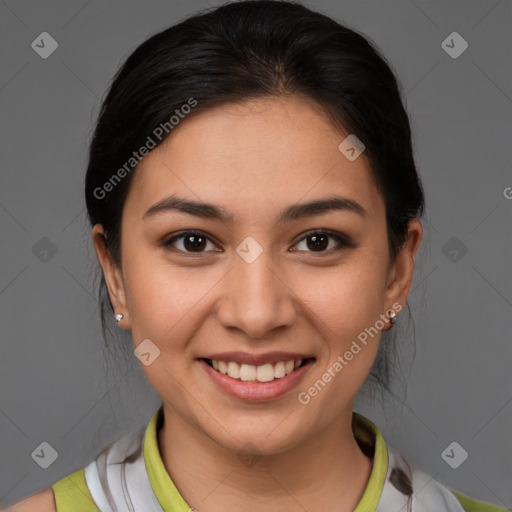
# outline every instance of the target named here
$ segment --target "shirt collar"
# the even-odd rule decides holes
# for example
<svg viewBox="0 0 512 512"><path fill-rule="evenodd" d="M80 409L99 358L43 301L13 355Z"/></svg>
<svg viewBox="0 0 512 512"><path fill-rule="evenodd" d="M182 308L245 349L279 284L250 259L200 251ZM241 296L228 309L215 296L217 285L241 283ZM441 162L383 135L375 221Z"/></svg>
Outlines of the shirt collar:
<svg viewBox="0 0 512 512"><path fill-rule="evenodd" d="M352 428L355 438L364 454L374 459L370 477L364 492L354 512L367 512L376 510L383 489L388 463L388 454L385 442L377 426L367 418L357 412L353 412L352 421ZM144 435L144 456L146 467L151 485L158 500L165 511L182 512L189 512L191 508L185 501L174 484L164 465L159 451L157 434L163 423L163 405L153 415Z"/></svg>

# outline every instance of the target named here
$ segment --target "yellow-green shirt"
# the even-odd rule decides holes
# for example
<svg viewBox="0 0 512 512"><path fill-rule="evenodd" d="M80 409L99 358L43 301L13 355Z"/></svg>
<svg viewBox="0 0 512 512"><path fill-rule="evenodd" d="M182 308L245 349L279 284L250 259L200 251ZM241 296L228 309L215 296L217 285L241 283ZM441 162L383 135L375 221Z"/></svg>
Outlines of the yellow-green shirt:
<svg viewBox="0 0 512 512"><path fill-rule="evenodd" d="M75 472L52 485L58 512L109 512L108 507L115 511L113 504L121 511L159 512L158 507L165 512L190 512L194 504L187 504L174 484L163 463L158 446L157 433L163 423L163 410L160 406L145 429L131 435L130 441L124 444L112 443L102 451L102 464L98 463L100 455L85 468ZM408 503L413 512L415 505L420 509L435 512L450 512L458 510L466 512L505 512L506 509L476 500L456 491L450 490L418 470L411 467L395 449L386 444L377 426L359 413L354 412L352 423L354 435L363 452L373 459L373 467L364 493L354 512L389 512L388 507L403 503L406 508ZM147 479L147 489L140 493L147 493L147 499L155 500L152 505L144 501L145 497L136 495L141 476ZM132 468L125 472L123 466L137 458L138 453L140 458L137 475ZM421 482L422 477L428 485Z"/></svg>

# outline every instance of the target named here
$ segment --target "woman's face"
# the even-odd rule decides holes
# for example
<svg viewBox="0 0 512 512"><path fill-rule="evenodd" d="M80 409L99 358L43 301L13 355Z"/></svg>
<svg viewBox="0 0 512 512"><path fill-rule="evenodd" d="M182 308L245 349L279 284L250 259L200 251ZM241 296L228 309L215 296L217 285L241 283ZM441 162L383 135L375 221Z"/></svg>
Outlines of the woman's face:
<svg viewBox="0 0 512 512"><path fill-rule="evenodd" d="M391 327L385 313L392 308L397 314L405 302L412 278L414 258L421 238L420 222L411 221L408 241L394 265L390 264L384 202L369 171L364 154L351 161L338 148L344 138L312 104L294 96L284 99L266 98L214 108L183 121L164 143L152 151L140 162L124 207L122 221L122 270L109 264L102 249L100 224L94 228L94 239L116 312L126 315L119 325L132 331L135 347L141 345L143 371L164 402L165 407L191 428L235 452L248 443L257 444L260 453L278 453L322 431L334 422L351 416L354 397L365 380L377 355L381 329ZM200 203L186 209L153 207L172 196L178 201ZM224 362L233 377L240 368L244 379L230 377L211 367L207 358ZM290 361L304 359L307 364L290 372ZM330 205L305 208L307 204L332 200ZM328 229L341 238L322 233Z"/></svg>

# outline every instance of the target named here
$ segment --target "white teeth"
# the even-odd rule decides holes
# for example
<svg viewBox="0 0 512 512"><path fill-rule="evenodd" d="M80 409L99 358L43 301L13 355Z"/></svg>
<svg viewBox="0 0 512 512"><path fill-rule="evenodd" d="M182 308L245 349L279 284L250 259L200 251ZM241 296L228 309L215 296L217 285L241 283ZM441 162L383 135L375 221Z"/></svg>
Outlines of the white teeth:
<svg viewBox="0 0 512 512"><path fill-rule="evenodd" d="M256 377L259 382L268 382L274 380L275 376L274 367L270 364L264 364L266 365L258 366L257 369L257 375Z"/></svg>
<svg viewBox="0 0 512 512"><path fill-rule="evenodd" d="M223 374L227 374L227 363L223 361L218 361L218 366L219 371Z"/></svg>
<svg viewBox="0 0 512 512"><path fill-rule="evenodd" d="M246 381L271 382L272 380L282 378L291 373L301 365L303 361L301 358L297 360L283 361L272 364L268 363L263 365L258 366L245 364L239 364L233 361L225 362L227 361L211 360L213 368L223 374L235 379Z"/></svg>
<svg viewBox="0 0 512 512"><path fill-rule="evenodd" d="M251 365L242 364L240 367L240 379L243 381L255 381L256 379L257 369L255 366ZM233 363L236 364L238 363Z"/></svg>
<svg viewBox="0 0 512 512"><path fill-rule="evenodd" d="M237 380L240 376L240 366L235 362L229 362L227 366L227 374L231 377Z"/></svg>
<svg viewBox="0 0 512 512"><path fill-rule="evenodd" d="M274 369L275 377L277 378L281 378L285 376L286 375L285 368L285 363L283 362L279 362L275 364Z"/></svg>

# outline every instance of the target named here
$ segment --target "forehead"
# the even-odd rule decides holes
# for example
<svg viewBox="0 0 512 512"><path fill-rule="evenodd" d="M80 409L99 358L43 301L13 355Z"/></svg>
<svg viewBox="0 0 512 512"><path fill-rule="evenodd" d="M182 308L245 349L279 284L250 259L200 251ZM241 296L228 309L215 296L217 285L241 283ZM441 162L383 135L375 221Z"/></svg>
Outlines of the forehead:
<svg viewBox="0 0 512 512"><path fill-rule="evenodd" d="M138 166L125 207L140 218L150 206L167 195L175 193L193 200L216 203L248 219L261 216L263 206L266 211L294 202L312 200L334 193L357 200L371 214L378 215L382 213L384 206L364 154L351 161L340 152L339 145L348 135L335 128L324 113L313 102L292 96L285 98L265 98L250 100L241 104L229 104L212 108L183 120L163 143L147 155Z"/></svg>

